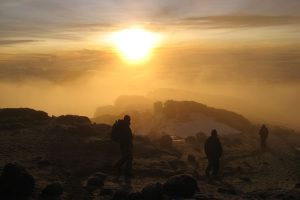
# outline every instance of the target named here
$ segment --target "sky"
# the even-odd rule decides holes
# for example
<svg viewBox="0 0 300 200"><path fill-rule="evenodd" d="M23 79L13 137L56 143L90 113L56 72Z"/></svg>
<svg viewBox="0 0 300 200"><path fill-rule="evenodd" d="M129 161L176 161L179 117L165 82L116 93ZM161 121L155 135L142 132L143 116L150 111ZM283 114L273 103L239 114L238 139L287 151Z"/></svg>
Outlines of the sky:
<svg viewBox="0 0 300 200"><path fill-rule="evenodd" d="M30 107L43 110L55 115L70 113L92 116L98 106L110 104L120 95L127 94L149 95L154 93L169 98L193 100L238 112L258 123L273 123L299 130L300 108L298 104L300 97L300 0L138 0L50 0L0 0L0 107ZM137 66L131 66L122 59L108 38L112 33L132 26L139 26L161 35L161 41L147 61Z"/></svg>

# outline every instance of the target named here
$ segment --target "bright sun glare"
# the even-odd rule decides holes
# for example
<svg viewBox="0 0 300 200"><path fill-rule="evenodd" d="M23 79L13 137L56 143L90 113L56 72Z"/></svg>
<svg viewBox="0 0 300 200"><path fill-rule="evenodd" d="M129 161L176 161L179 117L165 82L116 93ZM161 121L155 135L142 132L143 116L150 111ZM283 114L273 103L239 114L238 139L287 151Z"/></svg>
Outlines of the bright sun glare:
<svg viewBox="0 0 300 200"><path fill-rule="evenodd" d="M159 41L159 37L158 34L151 32L141 28L131 28L123 30L113 33L112 37L112 41L121 55L129 62L132 63L139 63L145 61L150 55L153 48L157 45Z"/></svg>

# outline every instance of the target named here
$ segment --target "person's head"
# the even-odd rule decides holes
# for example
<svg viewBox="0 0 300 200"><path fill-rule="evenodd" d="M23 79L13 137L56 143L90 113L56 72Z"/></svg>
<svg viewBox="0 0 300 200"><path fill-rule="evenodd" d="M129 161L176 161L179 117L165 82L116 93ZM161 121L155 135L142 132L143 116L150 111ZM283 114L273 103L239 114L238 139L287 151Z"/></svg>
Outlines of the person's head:
<svg viewBox="0 0 300 200"><path fill-rule="evenodd" d="M123 119L126 124L130 125L130 121L131 119L129 115L125 115Z"/></svg>
<svg viewBox="0 0 300 200"><path fill-rule="evenodd" d="M214 128L211 132L211 136L213 137L217 137L218 136L216 128L215 130Z"/></svg>

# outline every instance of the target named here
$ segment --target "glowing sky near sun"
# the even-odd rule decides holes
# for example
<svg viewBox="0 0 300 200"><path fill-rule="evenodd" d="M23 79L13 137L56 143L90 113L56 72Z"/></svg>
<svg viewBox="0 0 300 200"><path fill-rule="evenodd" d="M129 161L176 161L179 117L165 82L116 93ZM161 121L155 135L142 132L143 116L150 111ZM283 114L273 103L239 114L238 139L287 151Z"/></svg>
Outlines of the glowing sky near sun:
<svg viewBox="0 0 300 200"><path fill-rule="evenodd" d="M300 98L300 0L225 0L178 0L63 0L42 1L38 0L0 0L0 92L0 107L33 107L57 114L73 113L91 116L98 104L110 104L120 94L144 94L162 88L177 88L190 91L194 94L202 93L206 95L183 95L179 98L197 100L211 105L236 111L254 118L275 120L273 116L282 116L282 124L299 128L300 109L296 100ZM131 27L139 27L143 30L132 31ZM256 114L256 107L261 114ZM117 36L112 40L113 35Z"/></svg>

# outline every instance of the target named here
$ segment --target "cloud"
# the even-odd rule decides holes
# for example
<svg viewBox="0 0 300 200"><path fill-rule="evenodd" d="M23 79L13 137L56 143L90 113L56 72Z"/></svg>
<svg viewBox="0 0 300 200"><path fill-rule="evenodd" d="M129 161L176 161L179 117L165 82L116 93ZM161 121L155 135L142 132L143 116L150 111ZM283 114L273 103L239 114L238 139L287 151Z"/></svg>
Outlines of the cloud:
<svg viewBox="0 0 300 200"><path fill-rule="evenodd" d="M0 78L2 82L16 82L20 83L25 82L29 80L46 80L55 83L59 83L71 81L72 82L79 78L84 76L92 71L99 71L104 72L108 69L108 65L112 59L110 58L110 54L105 52L94 50L78 50L80 51L57 52L57 54L0 54Z"/></svg>
<svg viewBox="0 0 300 200"><path fill-rule="evenodd" d="M158 68L156 74L157 79L173 80L172 84L183 85L187 86L194 85L212 84L219 85L225 84L240 85L254 85L258 84L267 85L277 85L300 84L300 67L299 69L300 60L299 55L300 51L300 47L283 47L279 46L267 47L245 47L233 48L224 46L222 49L208 49L200 47L175 51L176 50L170 50L170 52L165 55L158 58L164 61L162 67Z"/></svg>
<svg viewBox="0 0 300 200"><path fill-rule="evenodd" d="M38 40L0 40L0 46L3 45L9 45L20 44L25 43L38 42Z"/></svg>
<svg viewBox="0 0 300 200"><path fill-rule="evenodd" d="M267 27L273 26L290 25L300 25L300 16L273 16L253 15L237 15L233 16L218 16L196 17L190 17L182 19L177 22L177 25L193 27L220 28L244 28Z"/></svg>
<svg viewBox="0 0 300 200"><path fill-rule="evenodd" d="M145 22L167 26L182 18L178 24L190 26L206 26L205 19L212 28L214 23L222 27L234 26L236 27L247 26L255 26L290 24L298 21L298 17L292 18L300 13L300 0L227 0L225 4L223 0L161 0L102 0L104 1L92 0L83 1L79 0L67 0L63 1L57 0L48 1L32 0L2 0L0 3L0 37L12 37L27 38L32 37L43 38L66 39L78 39L87 32L98 31L104 31L120 24L133 22L140 23Z"/></svg>

